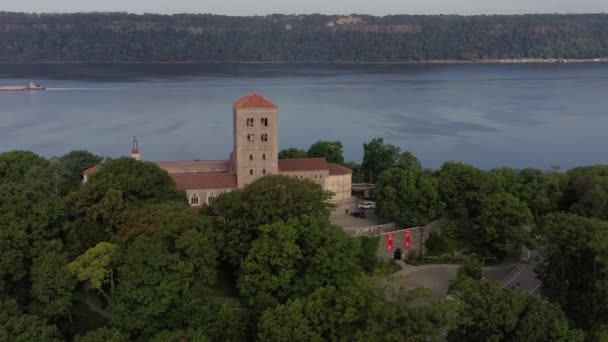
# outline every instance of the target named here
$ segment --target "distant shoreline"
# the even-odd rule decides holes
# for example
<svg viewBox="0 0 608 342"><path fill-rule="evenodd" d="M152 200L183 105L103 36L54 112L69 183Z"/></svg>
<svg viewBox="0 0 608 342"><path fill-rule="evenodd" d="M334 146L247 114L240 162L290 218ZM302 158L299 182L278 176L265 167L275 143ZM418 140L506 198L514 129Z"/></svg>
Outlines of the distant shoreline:
<svg viewBox="0 0 608 342"><path fill-rule="evenodd" d="M136 65L157 64L178 65L182 64L187 65L217 64L270 65L277 65L281 64L290 65L302 64L331 65L409 65L432 64L563 64L586 63L608 63L608 57L604 58L578 59L538 59L534 58L516 59L495 59L473 60L434 60L412 61L168 61L147 61L143 62L131 61L118 61L114 62L104 61L36 61L20 62L0 61L0 65L27 65L44 64L51 65L55 64L59 65L74 64L92 65L96 64L101 65Z"/></svg>

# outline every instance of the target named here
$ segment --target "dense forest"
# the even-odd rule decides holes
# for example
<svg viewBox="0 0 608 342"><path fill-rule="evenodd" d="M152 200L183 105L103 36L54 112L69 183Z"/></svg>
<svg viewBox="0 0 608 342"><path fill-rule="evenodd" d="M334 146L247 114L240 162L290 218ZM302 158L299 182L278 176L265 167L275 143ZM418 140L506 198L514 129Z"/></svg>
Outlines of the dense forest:
<svg viewBox="0 0 608 342"><path fill-rule="evenodd" d="M343 20L338 16L316 15L276 15L249 17L235 17L203 14L157 15L149 14L139 15L123 13L33 14L0 12L0 62L207 62L211 61L236 62L390 62L436 60L474 60L524 58L547 59L583 59L608 57L608 14L558 15L512 15L470 16L442 15L397 15L381 17L355 16L356 20Z"/></svg>
<svg viewBox="0 0 608 342"><path fill-rule="evenodd" d="M424 289L410 291L390 285L395 265L377 260L378 238L353 238L331 223L327 192L312 181L270 174L239 190L223 194L199 211L190 209L184 192L177 189L169 175L155 164L129 158L105 159L82 150L47 159L25 150L0 153L0 341L70 341L87 342L160 341L458 341L599 341L608 338L608 167L599 165L566 171L504 168L487 171L462 163L448 161L438 170L425 169L414 155L376 138L364 144L363 163L345 163L340 141L319 141L306 150L288 149L281 152L281 159L313 155L353 167L357 179L366 178L376 183L377 215L399 222L414 222L426 215L451 221L442 234L427 243L429 252L456 241L464 258L446 297L432 300ZM524 245L538 249L542 259L536 272L543 282L542 296L500 286L499 282L483 279L481 255L502 258ZM81 185L81 170L101 163L101 170Z"/></svg>

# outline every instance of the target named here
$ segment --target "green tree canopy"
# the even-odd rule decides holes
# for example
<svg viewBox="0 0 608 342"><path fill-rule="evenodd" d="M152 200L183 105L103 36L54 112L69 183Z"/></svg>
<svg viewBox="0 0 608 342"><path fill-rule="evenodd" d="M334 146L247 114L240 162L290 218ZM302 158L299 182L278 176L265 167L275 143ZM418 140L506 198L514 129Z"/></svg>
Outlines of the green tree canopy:
<svg viewBox="0 0 608 342"><path fill-rule="evenodd" d="M105 296L108 301L110 297L106 289L109 285L111 294L114 287L114 268L119 248L117 245L106 242L100 242L95 247L91 248L71 262L68 266L69 270L76 276L79 281L86 281L90 282L92 288L98 291Z"/></svg>
<svg viewBox="0 0 608 342"><path fill-rule="evenodd" d="M63 340L56 326L50 324L44 319L34 315L25 314L21 311L17 302L13 299L0 299L0 340L4 341L25 342L38 341L59 342Z"/></svg>
<svg viewBox="0 0 608 342"><path fill-rule="evenodd" d="M261 226L260 231L260 237L253 242L247 256L242 263L238 282L238 286L242 295L248 297L250 304L262 308L271 307L286 300L293 294L297 273L297 267L302 257L302 253L297 243L297 231L296 222L291 222L287 224L279 222L271 225Z"/></svg>
<svg viewBox="0 0 608 342"><path fill-rule="evenodd" d="M534 234L538 236L539 248L542 258L538 270L538 277L543 283L543 293L552 301L559 304L573 321L580 327L588 330L608 324L608 303L607 299L608 290L608 222L595 219L591 219L565 213L552 213L544 216L540 219Z"/></svg>
<svg viewBox="0 0 608 342"><path fill-rule="evenodd" d="M344 164L343 147L341 141L318 141L309 148L307 153L308 157L315 158L326 158L327 161L331 163Z"/></svg>
<svg viewBox="0 0 608 342"><path fill-rule="evenodd" d="M278 157L280 159L292 159L309 158L308 153L307 151L295 148L289 148L280 151Z"/></svg>
<svg viewBox="0 0 608 342"><path fill-rule="evenodd" d="M436 179L430 174L421 169L419 161L409 152L404 152L398 167L391 168L381 174L376 185L377 215L390 220L395 220L401 224L411 226L424 225L428 219L438 218L444 212L444 205L440 198Z"/></svg>
<svg viewBox="0 0 608 342"><path fill-rule="evenodd" d="M382 173L390 168L396 166L399 160L400 152L400 148L389 144L384 144L383 138L374 138L368 143L363 143L364 152L362 168L370 183L375 183Z"/></svg>
<svg viewBox="0 0 608 342"><path fill-rule="evenodd" d="M470 241L476 250L483 255L494 255L500 257L504 257L511 247L516 246L522 246L525 241L526 233L522 226L531 224L533 219L532 215L526 204L510 194L504 193L488 195L481 204L479 215L474 217L471 232Z"/></svg>
<svg viewBox="0 0 608 342"><path fill-rule="evenodd" d="M81 151L72 151L58 158L59 168L60 168L61 184L62 193L65 194L77 190L81 185L83 171L102 162L103 158L86 151L79 150Z"/></svg>
<svg viewBox="0 0 608 342"><path fill-rule="evenodd" d="M454 218L466 218L474 216L480 209L481 204L489 190L489 188L486 174L481 170L473 166L457 162L445 162L442 166L438 173L439 191L442 200L446 205L448 211Z"/></svg>
<svg viewBox="0 0 608 342"><path fill-rule="evenodd" d="M476 280L466 276L460 276L450 290L450 295L462 304L457 326L448 332L448 341L577 341L583 341L583 335L581 331L569 328L568 322L564 314L558 306L547 301L519 290L505 290L500 287L500 283L483 279Z"/></svg>
<svg viewBox="0 0 608 342"><path fill-rule="evenodd" d="M69 261L68 256L63 250L63 246L59 240L53 240L48 242L44 249L32 260L31 275L31 283L32 281L31 295L34 300L31 305L33 311L44 317L51 319L64 316L68 314L74 300L73 292L76 287L76 281L74 276L68 269L68 265Z"/></svg>
<svg viewBox="0 0 608 342"><path fill-rule="evenodd" d="M128 334L126 334L115 328L110 328L105 327L89 331L83 335L77 335L74 340L74 342L127 342L131 341Z"/></svg>
<svg viewBox="0 0 608 342"><path fill-rule="evenodd" d="M277 175L270 175L255 181L241 190L229 192L220 196L207 208L202 211L203 215L211 217L215 220L214 224L220 231L223 239L222 252L223 259L236 268L248 253L251 242L258 237L260 226L281 221L286 222L292 219L298 219L301 223L316 217L323 217L328 218L332 207L327 201L331 194L323 190L320 185L316 184L309 180L300 180L293 177Z"/></svg>

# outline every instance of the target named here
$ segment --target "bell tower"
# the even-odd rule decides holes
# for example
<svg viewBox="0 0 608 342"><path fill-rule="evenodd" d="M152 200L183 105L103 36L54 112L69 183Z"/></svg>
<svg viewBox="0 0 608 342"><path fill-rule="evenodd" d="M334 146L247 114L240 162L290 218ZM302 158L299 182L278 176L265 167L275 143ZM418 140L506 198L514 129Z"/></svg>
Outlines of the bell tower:
<svg viewBox="0 0 608 342"><path fill-rule="evenodd" d="M254 92L237 100L233 104L233 122L234 136L233 167L237 177L237 186L241 188L261 177L270 174L278 174L278 106L264 96Z"/></svg>

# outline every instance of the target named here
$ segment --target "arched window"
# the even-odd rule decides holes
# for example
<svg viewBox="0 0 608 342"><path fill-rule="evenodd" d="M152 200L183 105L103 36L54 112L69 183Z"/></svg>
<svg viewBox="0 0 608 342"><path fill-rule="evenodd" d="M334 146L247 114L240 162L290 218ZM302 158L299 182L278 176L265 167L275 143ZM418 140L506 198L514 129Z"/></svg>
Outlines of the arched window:
<svg viewBox="0 0 608 342"><path fill-rule="evenodd" d="M199 198L197 194L195 193L193 193L190 199L190 204L193 205L198 205L199 203Z"/></svg>
<svg viewBox="0 0 608 342"><path fill-rule="evenodd" d="M253 159L253 155L250 155L250 161L254 160Z"/></svg>
<svg viewBox="0 0 608 342"><path fill-rule="evenodd" d="M263 161L264 160L266 160L266 156L264 153L262 156Z"/></svg>
<svg viewBox="0 0 608 342"><path fill-rule="evenodd" d="M210 204L217 198L217 195L215 193L211 192L209 194L208 192L207 199L207 203Z"/></svg>
<svg viewBox="0 0 608 342"><path fill-rule="evenodd" d="M264 126L268 126L268 118L262 118L261 120L261 124Z"/></svg>
<svg viewBox="0 0 608 342"><path fill-rule="evenodd" d="M268 141L268 134L265 133L261 135L261 141L266 142Z"/></svg>
<svg viewBox="0 0 608 342"><path fill-rule="evenodd" d="M250 169L250 175L253 175L253 169Z"/></svg>
<svg viewBox="0 0 608 342"><path fill-rule="evenodd" d="M247 137L248 142L254 142L254 136L256 135L252 134L248 134Z"/></svg>
<svg viewBox="0 0 608 342"><path fill-rule="evenodd" d="M247 127L253 127L254 125L254 119L252 118L247 118Z"/></svg>

